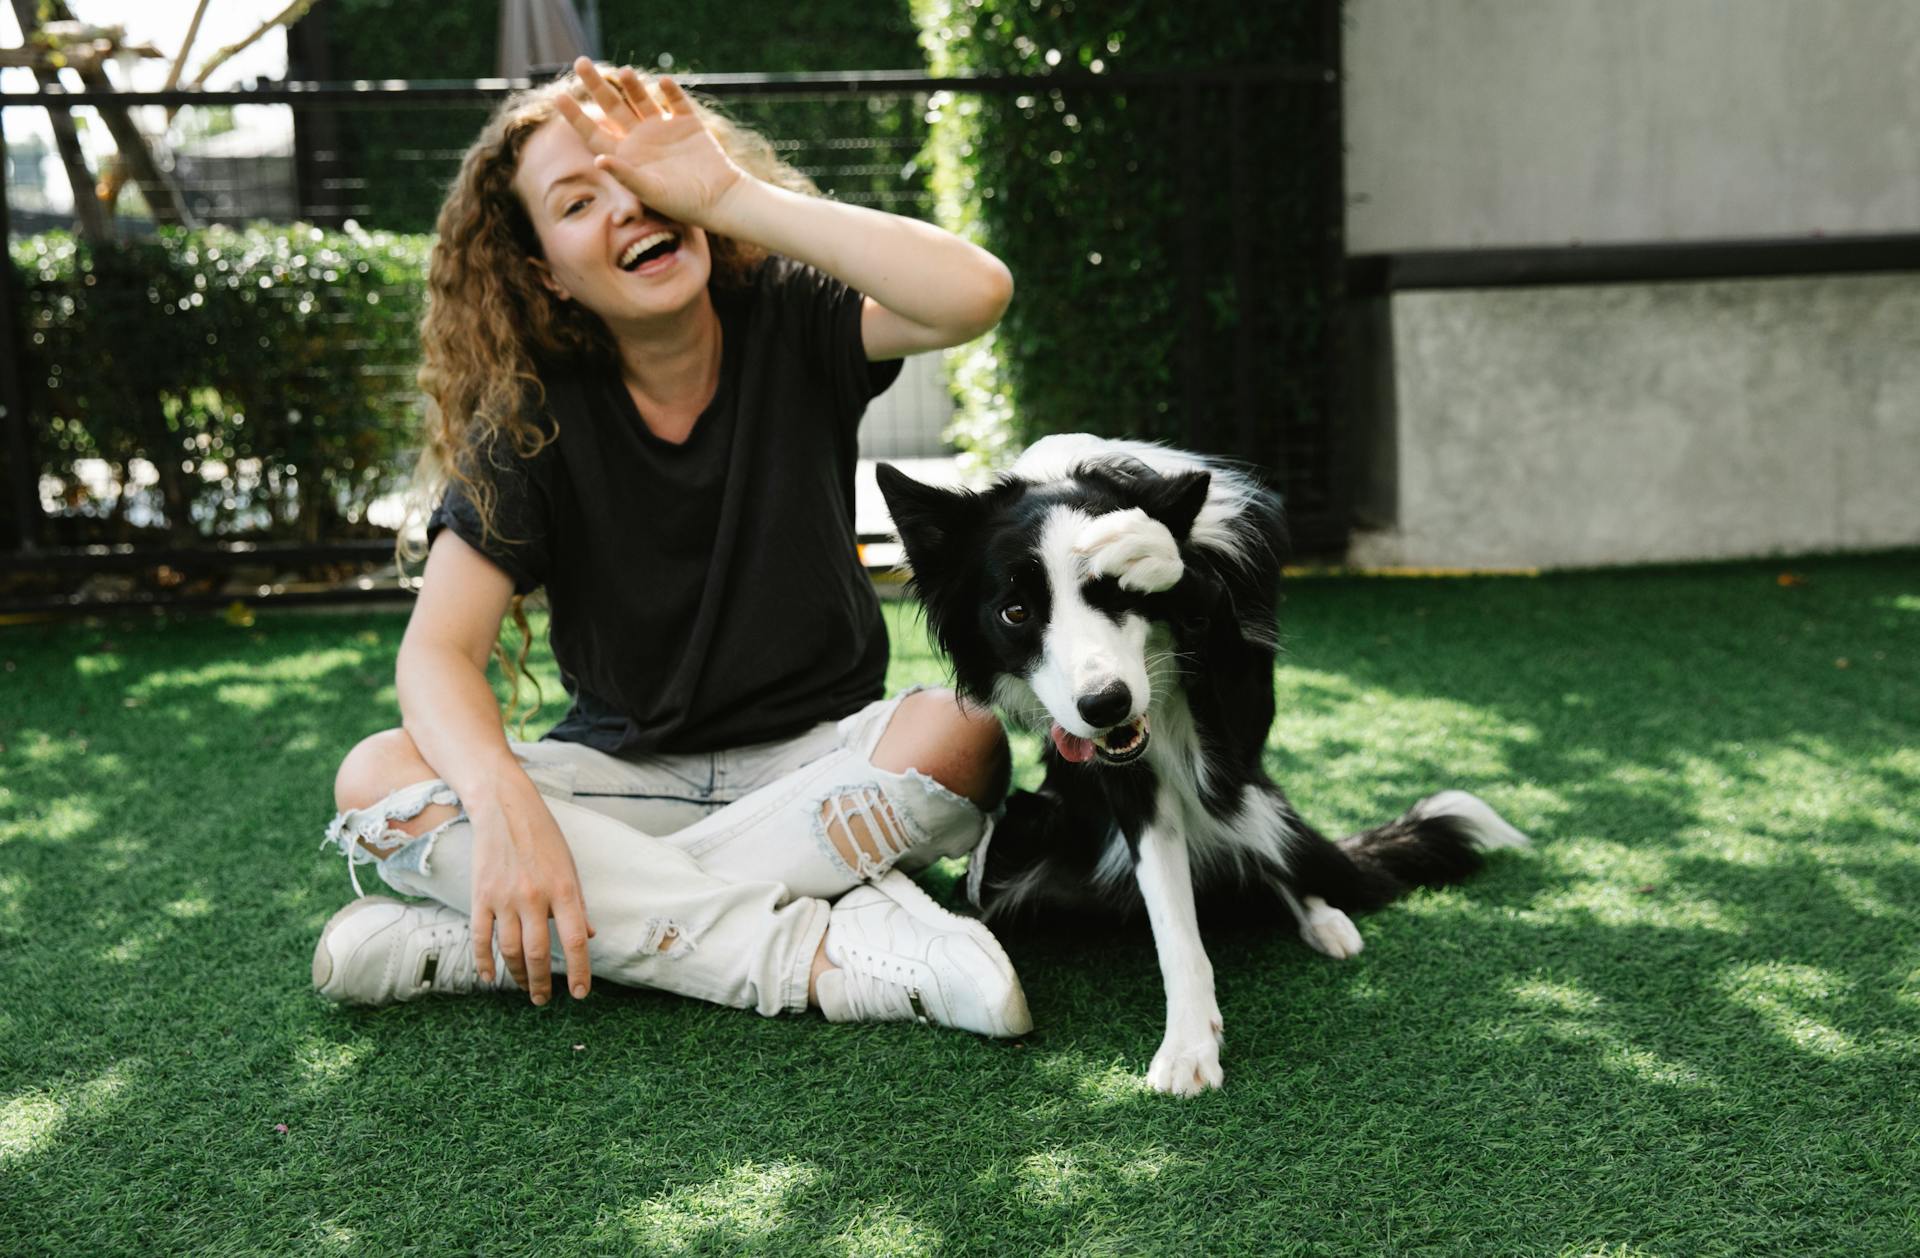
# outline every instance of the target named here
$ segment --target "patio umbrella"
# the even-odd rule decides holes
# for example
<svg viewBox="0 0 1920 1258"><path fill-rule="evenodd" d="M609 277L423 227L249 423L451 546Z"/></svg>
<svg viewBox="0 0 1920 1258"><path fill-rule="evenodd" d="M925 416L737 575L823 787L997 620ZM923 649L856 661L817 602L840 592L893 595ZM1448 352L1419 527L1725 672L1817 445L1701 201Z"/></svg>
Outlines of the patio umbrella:
<svg viewBox="0 0 1920 1258"><path fill-rule="evenodd" d="M579 55L595 55L583 25L570 0L501 0L497 71L502 78L545 78L566 67Z"/></svg>

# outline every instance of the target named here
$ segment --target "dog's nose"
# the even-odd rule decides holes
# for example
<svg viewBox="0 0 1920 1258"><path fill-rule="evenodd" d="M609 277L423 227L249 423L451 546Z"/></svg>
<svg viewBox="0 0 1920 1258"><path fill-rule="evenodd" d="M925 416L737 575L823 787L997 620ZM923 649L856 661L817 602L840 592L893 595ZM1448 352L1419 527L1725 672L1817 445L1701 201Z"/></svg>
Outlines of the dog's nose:
<svg viewBox="0 0 1920 1258"><path fill-rule="evenodd" d="M1094 693L1077 698L1076 707L1082 718L1091 726L1103 730L1118 724L1131 715L1132 701L1129 689L1123 681L1115 680Z"/></svg>

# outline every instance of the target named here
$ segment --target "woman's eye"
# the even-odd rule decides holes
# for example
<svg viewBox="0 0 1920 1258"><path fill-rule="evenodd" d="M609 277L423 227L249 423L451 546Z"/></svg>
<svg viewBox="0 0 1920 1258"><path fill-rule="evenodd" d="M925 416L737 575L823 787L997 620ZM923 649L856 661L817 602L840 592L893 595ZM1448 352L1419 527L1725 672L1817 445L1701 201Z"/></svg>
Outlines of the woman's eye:
<svg viewBox="0 0 1920 1258"><path fill-rule="evenodd" d="M1030 614L1027 608L1018 604L1011 604L1001 609L998 614L1003 623L1015 627L1022 625L1028 621Z"/></svg>
<svg viewBox="0 0 1920 1258"><path fill-rule="evenodd" d="M568 204L563 213L562 217L568 217L575 213L575 211L587 205L588 203L587 199L583 198Z"/></svg>

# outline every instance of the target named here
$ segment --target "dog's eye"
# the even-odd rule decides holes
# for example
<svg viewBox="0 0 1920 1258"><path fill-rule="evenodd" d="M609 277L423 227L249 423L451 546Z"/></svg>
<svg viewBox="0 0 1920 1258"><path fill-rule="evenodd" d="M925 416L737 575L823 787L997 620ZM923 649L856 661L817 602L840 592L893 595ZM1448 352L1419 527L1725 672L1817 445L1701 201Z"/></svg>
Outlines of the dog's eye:
<svg viewBox="0 0 1920 1258"><path fill-rule="evenodd" d="M1011 604L1001 608L998 614L1004 624L1015 627L1020 626L1027 622L1030 617L1030 612L1023 605Z"/></svg>

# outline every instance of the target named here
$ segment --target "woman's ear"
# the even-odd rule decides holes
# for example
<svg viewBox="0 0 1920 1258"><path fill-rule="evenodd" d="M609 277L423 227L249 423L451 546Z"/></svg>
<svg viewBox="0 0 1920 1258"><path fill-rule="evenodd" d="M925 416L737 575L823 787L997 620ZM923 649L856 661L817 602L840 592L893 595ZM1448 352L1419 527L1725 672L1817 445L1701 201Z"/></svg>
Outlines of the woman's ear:
<svg viewBox="0 0 1920 1258"><path fill-rule="evenodd" d="M533 269L541 284L563 302L571 301L571 294L554 276L549 266L543 258L529 258L528 263Z"/></svg>

